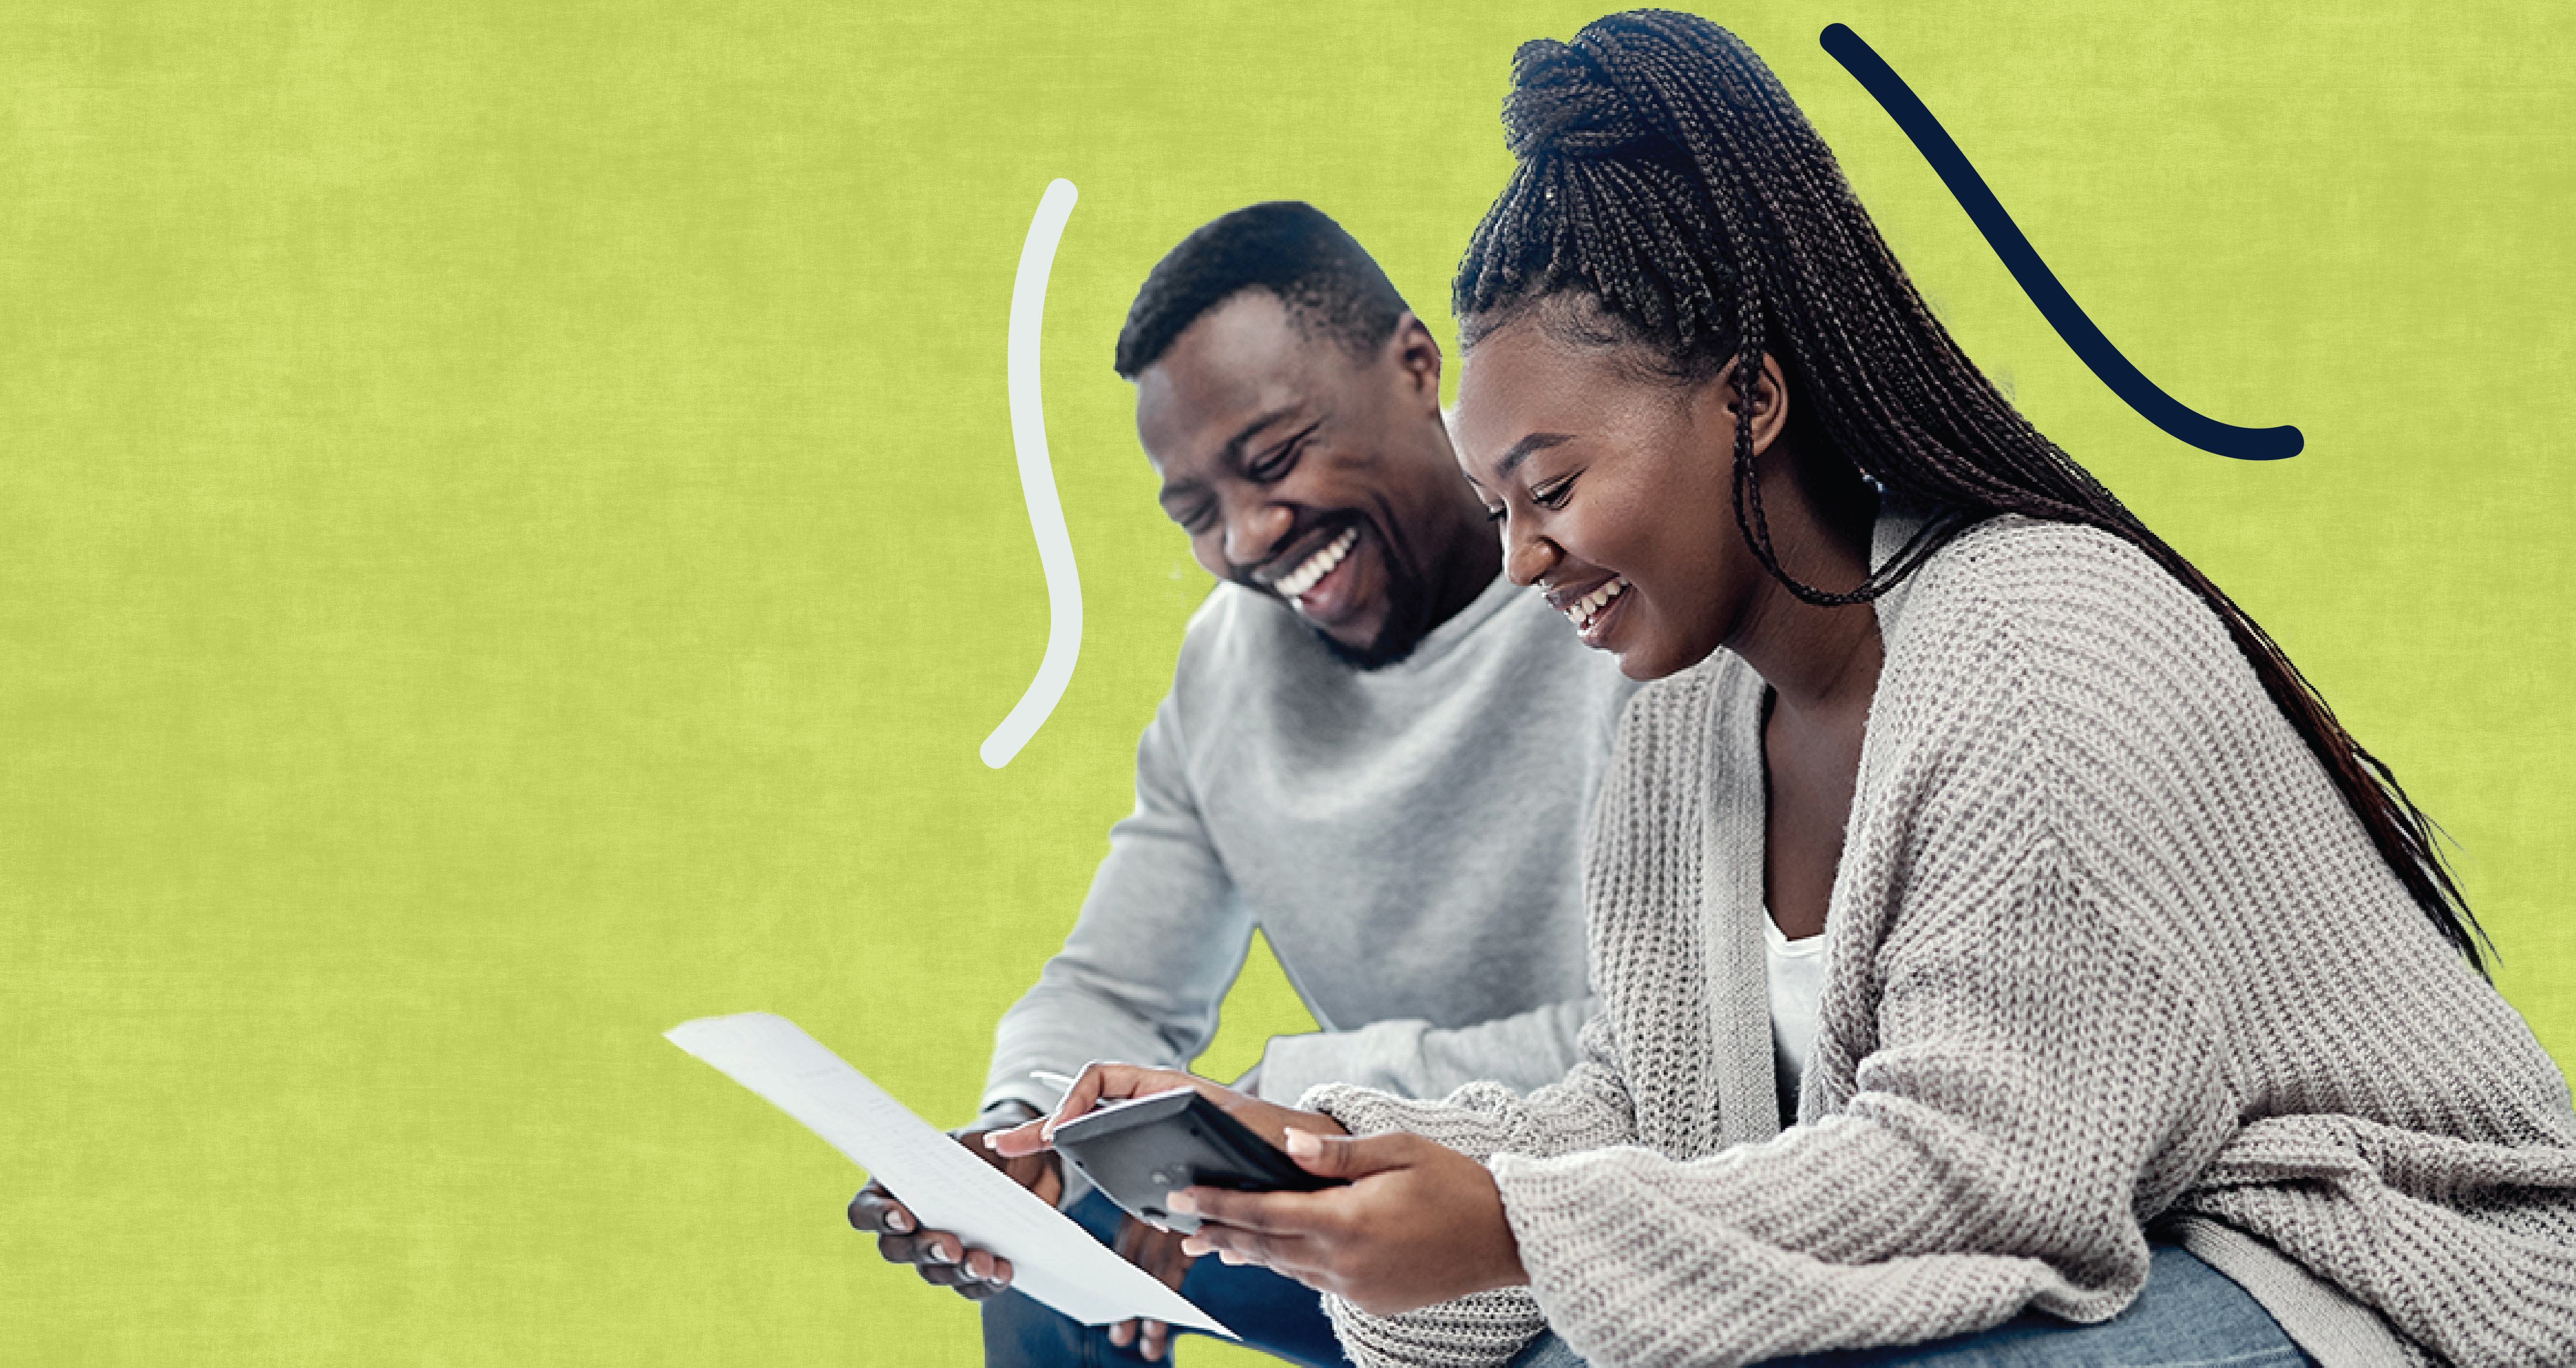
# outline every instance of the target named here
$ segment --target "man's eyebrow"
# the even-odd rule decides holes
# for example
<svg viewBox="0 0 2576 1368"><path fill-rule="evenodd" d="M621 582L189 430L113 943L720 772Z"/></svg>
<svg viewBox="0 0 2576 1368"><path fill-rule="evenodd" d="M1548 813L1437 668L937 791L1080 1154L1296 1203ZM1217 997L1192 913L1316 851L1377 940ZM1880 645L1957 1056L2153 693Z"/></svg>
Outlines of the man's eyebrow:
<svg viewBox="0 0 2576 1368"><path fill-rule="evenodd" d="M1504 453L1496 463L1495 472L1498 477L1507 477L1536 452L1573 440L1572 434L1556 433L1534 433L1526 436Z"/></svg>

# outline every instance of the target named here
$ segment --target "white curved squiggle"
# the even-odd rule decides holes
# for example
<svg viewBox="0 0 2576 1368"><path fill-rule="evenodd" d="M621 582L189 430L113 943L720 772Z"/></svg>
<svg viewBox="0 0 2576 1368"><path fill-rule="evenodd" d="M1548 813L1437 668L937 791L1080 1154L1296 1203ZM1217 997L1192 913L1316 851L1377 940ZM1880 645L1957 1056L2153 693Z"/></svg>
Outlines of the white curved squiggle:
<svg viewBox="0 0 2576 1368"><path fill-rule="evenodd" d="M1060 701L1074 671L1082 632L1082 605L1078 574L1053 475L1045 437L1040 364L1044 296L1056 249L1079 193L1071 182L1060 178L1052 181L1042 196L1025 241L1014 286L1009 323L1007 375L1013 438L1024 493L1048 591L1050 633L1036 676L1018 703L982 744L978 753L989 767L999 769L1015 757Z"/></svg>

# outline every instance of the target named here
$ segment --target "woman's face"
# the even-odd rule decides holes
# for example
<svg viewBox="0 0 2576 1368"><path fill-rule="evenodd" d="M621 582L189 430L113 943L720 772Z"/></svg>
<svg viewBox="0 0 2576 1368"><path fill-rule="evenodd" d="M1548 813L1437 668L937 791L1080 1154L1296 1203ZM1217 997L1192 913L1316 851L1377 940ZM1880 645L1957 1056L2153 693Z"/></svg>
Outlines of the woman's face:
<svg viewBox="0 0 2576 1368"><path fill-rule="evenodd" d="M1460 466L1502 528L1506 570L1516 584L1539 586L1589 645L1615 653L1626 676L1642 680L1668 676L1706 658L1734 635L1765 573L1746 548L1736 525L1732 501L1733 390L1723 379L1683 386L1640 376L1616 348L1559 341L1526 315L1486 336L1466 359L1452 430ZM1756 445L1766 447L1778 428L1777 383L1762 387L1756 411Z"/></svg>

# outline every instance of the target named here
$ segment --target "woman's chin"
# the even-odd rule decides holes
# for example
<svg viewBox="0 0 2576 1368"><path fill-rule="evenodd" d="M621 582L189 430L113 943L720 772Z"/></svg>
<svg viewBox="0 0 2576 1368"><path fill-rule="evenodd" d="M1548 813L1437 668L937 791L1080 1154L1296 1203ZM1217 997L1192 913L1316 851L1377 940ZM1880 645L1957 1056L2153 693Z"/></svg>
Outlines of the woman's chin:
<svg viewBox="0 0 2576 1368"><path fill-rule="evenodd" d="M1640 614L1640 620L1621 625L1625 628L1599 647L1613 654L1623 675L1632 680L1643 682L1669 677L1697 665L1716 652L1717 646L1702 647L1657 629L1661 625Z"/></svg>
<svg viewBox="0 0 2576 1368"><path fill-rule="evenodd" d="M1610 647L1624 676L1632 680L1643 682L1664 678L1685 669L1696 661L1681 658L1678 652L1659 648L1659 644L1650 639L1631 643L1624 642Z"/></svg>

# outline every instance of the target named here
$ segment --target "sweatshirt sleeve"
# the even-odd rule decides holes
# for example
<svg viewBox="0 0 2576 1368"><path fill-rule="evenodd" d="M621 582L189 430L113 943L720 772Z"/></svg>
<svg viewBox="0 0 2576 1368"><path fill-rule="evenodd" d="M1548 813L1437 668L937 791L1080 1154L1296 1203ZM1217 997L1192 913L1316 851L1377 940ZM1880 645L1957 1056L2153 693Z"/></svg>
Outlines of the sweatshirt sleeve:
<svg viewBox="0 0 2576 1368"><path fill-rule="evenodd" d="M1415 1098L1441 1097L1469 1082L1491 1081L1520 1092L1561 1080L1580 1058L1579 1035L1596 1004L1587 996L1463 1027L1443 1029L1417 1018L1380 1021L1352 1030L1273 1037L1266 1046L1259 1077L1260 1094L1268 1101L1293 1102L1309 1088L1329 1082L1342 1082Z"/></svg>
<svg viewBox="0 0 2576 1368"><path fill-rule="evenodd" d="M1215 1033L1220 1003L1247 956L1254 925L1204 827L1185 764L1186 744L1177 689L1160 706L1138 745L1135 811L1112 827L1109 848L1063 949L1046 963L1037 983L1001 1018L982 1106L1013 1098L1050 1110L1059 1092L1031 1078L1036 1069L1075 1075L1089 1060L1111 1059L1170 1068L1185 1067Z"/></svg>

